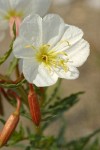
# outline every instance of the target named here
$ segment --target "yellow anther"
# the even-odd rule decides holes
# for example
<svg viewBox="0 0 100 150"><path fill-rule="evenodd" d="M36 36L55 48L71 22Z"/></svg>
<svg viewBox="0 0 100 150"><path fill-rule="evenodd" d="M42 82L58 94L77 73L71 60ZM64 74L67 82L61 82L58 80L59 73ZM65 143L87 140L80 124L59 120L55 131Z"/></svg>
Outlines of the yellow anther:
<svg viewBox="0 0 100 150"><path fill-rule="evenodd" d="M37 48L35 46L31 45L26 45L25 48L31 48L35 50L37 50Z"/></svg>
<svg viewBox="0 0 100 150"><path fill-rule="evenodd" d="M67 46L71 46L70 42L66 40L62 40L61 43L67 43Z"/></svg>
<svg viewBox="0 0 100 150"><path fill-rule="evenodd" d="M36 52L36 58L38 62L43 63L46 68L50 71L52 70L52 67L62 69L63 69L66 73L68 69L67 66L68 59L67 58L67 53L63 51L56 51L55 49L51 49L50 51L50 45L46 44L48 45L45 44L41 46L40 45L39 49L36 48L32 45L26 45L25 48L30 48L38 50ZM64 55L65 57L65 58L63 57Z"/></svg>
<svg viewBox="0 0 100 150"><path fill-rule="evenodd" d="M25 48L30 48L32 46L30 45L26 45Z"/></svg>
<svg viewBox="0 0 100 150"><path fill-rule="evenodd" d="M48 56L46 55L42 55L42 58L45 63L48 63Z"/></svg>

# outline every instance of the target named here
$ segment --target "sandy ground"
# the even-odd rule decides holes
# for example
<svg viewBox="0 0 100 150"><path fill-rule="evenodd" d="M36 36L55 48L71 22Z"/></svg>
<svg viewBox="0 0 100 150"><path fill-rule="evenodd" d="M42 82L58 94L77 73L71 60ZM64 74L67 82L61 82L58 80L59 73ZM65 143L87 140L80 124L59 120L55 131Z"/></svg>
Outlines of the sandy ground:
<svg viewBox="0 0 100 150"><path fill-rule="evenodd" d="M71 139L75 139L83 135L86 135L99 128L100 126L100 74L100 48L99 50L100 44L100 10L95 7L87 5L86 0L72 0L70 4L67 3L63 5L58 5L56 4L52 6L51 11L51 12L56 13L63 17L66 23L69 24L75 25L83 29L85 35L84 38L90 43L91 49L91 54L87 62L80 68L79 67L80 72L80 76L77 80L71 81L67 80L63 80L62 86L60 91L63 96L63 97L76 92L81 91L85 91L86 93L85 94L81 96L81 101L66 113L64 115L67 120L67 125L68 127L66 133L66 138L70 140ZM6 40L1 43L0 44L0 49L2 49L1 53L3 54L3 52L8 46L9 45L5 43L7 42L8 44L10 40L9 37L6 37ZM50 134L55 133L56 135L55 127L58 123L54 123L46 132L46 134ZM6 115L6 119L11 110L9 104L5 101L4 100ZM4 67L6 68L7 67L7 63L3 66L0 66L0 70L5 73ZM2 150L8 150L8 148L2 148ZM13 149L17 150L17 147Z"/></svg>

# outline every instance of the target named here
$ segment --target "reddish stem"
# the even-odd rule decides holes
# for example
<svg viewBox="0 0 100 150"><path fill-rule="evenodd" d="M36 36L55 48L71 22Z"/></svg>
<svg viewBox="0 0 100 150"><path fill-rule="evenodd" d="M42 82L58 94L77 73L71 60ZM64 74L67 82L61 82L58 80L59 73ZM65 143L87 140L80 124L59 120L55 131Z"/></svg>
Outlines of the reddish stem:
<svg viewBox="0 0 100 150"><path fill-rule="evenodd" d="M32 93L35 92L32 84L29 84L30 90Z"/></svg>
<svg viewBox="0 0 100 150"><path fill-rule="evenodd" d="M17 102L17 110L19 113L21 105L21 100L19 96L13 91L12 90L8 90L7 93L12 96L16 98Z"/></svg>
<svg viewBox="0 0 100 150"><path fill-rule="evenodd" d="M0 92L2 92L3 96L8 99L8 96L4 89L5 88L1 88L0 86Z"/></svg>
<svg viewBox="0 0 100 150"><path fill-rule="evenodd" d="M44 94L44 88L42 87L40 87L40 90L41 94Z"/></svg>
<svg viewBox="0 0 100 150"><path fill-rule="evenodd" d="M24 80L24 77L22 73L21 76L14 81L10 80L8 80L0 79L0 83L3 84L4 83L11 84L15 84L19 83L23 78Z"/></svg>

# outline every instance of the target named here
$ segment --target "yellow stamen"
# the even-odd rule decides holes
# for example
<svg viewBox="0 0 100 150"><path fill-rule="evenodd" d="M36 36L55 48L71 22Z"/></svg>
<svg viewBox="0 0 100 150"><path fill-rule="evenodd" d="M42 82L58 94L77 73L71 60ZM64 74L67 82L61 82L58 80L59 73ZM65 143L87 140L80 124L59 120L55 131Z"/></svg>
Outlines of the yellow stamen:
<svg viewBox="0 0 100 150"><path fill-rule="evenodd" d="M31 48L35 50L37 50L35 46L31 45L26 45L25 48Z"/></svg>
<svg viewBox="0 0 100 150"><path fill-rule="evenodd" d="M62 69L66 72L68 71L67 62L68 62L67 53L64 51L57 51L57 47L60 46L63 42L67 42L66 41L62 41L60 42L59 43L55 48L51 49L50 48L51 46L47 44L45 44L41 46L37 49L35 46L31 45L26 45L25 48L31 48L35 50L37 50L36 53L36 58L38 62L43 63L46 68L47 68L50 72L52 67L60 69ZM55 49L56 47L56 51ZM65 57L62 57L63 56Z"/></svg>
<svg viewBox="0 0 100 150"><path fill-rule="evenodd" d="M42 45L39 49L39 50L36 55L36 59L39 60L37 61L41 63L42 61L46 67L50 70L51 67L53 67L61 69L61 68L66 72L68 70L67 65L68 60L66 57L66 60L61 57L63 54L63 56L67 56L67 54L65 52L61 51L62 52L56 51L52 50L54 49L50 50L49 49L48 45Z"/></svg>

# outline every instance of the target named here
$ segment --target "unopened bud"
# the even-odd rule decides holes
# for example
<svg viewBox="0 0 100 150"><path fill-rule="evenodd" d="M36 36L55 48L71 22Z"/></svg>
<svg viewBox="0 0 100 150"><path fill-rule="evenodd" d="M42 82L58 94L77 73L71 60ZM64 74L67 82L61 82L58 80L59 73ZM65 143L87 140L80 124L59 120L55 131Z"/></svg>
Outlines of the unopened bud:
<svg viewBox="0 0 100 150"><path fill-rule="evenodd" d="M18 123L20 114L20 109L21 103L20 98L16 93L11 90L7 90L9 91L7 93L12 96L16 98L17 102L17 107L15 112L11 114L4 126L1 132L0 133L0 147L1 147L6 144L9 139L14 131Z"/></svg>
<svg viewBox="0 0 100 150"><path fill-rule="evenodd" d="M36 126L39 126L41 119L41 115L40 108L38 100L38 96L37 96L36 92L35 92L33 87L31 83L30 86L30 90L28 95L28 99L29 105L31 116L33 121Z"/></svg>
<svg viewBox="0 0 100 150"><path fill-rule="evenodd" d="M1 147L6 144L12 134L16 127L18 123L19 119L19 112L17 111L15 111L9 118L6 123L0 134L0 147Z"/></svg>
<svg viewBox="0 0 100 150"><path fill-rule="evenodd" d="M15 21L16 29L16 35L17 37L19 33L19 29L21 22L21 21L20 17L11 17L9 23L10 30L10 34L12 38L14 37L13 28L14 23Z"/></svg>

